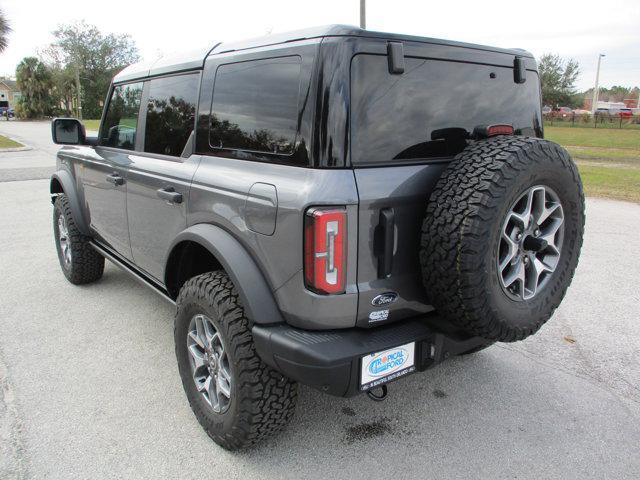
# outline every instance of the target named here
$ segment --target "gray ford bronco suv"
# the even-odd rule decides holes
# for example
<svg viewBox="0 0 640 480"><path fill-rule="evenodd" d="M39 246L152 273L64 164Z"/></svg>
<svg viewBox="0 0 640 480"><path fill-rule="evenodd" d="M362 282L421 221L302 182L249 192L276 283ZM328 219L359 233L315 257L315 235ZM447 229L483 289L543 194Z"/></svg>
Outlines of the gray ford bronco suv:
<svg viewBox="0 0 640 480"><path fill-rule="evenodd" d="M537 332L560 304L576 269L583 236L584 200L580 176L565 149L543 139L539 78L534 58L527 52L364 30L346 26L329 26L235 43L220 43L187 56L127 67L112 80L97 137L89 137L76 119L53 119L52 137L61 147L50 186L56 247L63 273L74 285L98 281L107 258L175 304L175 352L184 390L197 419L214 441L228 449L243 448L282 428L294 413L298 382L339 397L364 392L376 400L386 396L388 381L429 368L450 357L475 352L495 342L519 341Z"/></svg>

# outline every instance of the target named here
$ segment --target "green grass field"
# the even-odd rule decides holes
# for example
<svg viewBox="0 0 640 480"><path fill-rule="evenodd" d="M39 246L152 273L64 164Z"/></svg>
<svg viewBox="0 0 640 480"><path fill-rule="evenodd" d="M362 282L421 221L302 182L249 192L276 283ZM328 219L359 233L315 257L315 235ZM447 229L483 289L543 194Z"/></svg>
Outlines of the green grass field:
<svg viewBox="0 0 640 480"><path fill-rule="evenodd" d="M545 138L560 144L567 148L578 165L587 195L604 197L640 202L640 130L593 129L547 126L545 130Z"/></svg>
<svg viewBox="0 0 640 480"><path fill-rule="evenodd" d="M546 138L562 145L569 146L596 147L604 148L627 149L635 150L636 152L640 151L640 131L633 130L615 129L610 130L600 129L589 129L552 126L554 127L545 127L545 136Z"/></svg>
<svg viewBox="0 0 640 480"><path fill-rule="evenodd" d="M1 135L0 136L0 148L14 148L23 147L23 145L19 143Z"/></svg>
<svg viewBox="0 0 640 480"><path fill-rule="evenodd" d="M92 131L99 131L100 119L91 119L89 120L83 120L82 122L87 130Z"/></svg>

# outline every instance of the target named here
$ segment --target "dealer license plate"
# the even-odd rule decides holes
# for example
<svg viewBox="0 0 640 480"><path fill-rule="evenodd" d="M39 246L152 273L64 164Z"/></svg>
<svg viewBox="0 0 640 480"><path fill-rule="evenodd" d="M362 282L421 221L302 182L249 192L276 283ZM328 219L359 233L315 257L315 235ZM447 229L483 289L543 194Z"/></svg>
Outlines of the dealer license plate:
<svg viewBox="0 0 640 480"><path fill-rule="evenodd" d="M366 390L382 384L415 371L415 342L411 342L406 344L383 351L370 354L361 358L361 375L360 386L361 390Z"/></svg>

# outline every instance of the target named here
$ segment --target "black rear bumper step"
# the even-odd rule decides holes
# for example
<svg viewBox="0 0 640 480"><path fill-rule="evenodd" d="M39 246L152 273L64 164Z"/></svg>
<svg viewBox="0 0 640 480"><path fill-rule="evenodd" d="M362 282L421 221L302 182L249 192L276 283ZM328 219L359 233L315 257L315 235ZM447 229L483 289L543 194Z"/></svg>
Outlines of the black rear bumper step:
<svg viewBox="0 0 640 480"><path fill-rule="evenodd" d="M382 351L416 341L415 358L416 371L422 371L435 365L452 356L460 354L487 343L486 339L451 332L445 333L433 326L434 319L437 323L437 316L423 319L412 320L371 329L354 328L342 330L318 331L310 331L299 329L283 324L272 326L254 326L252 330L257 352L265 362L289 378L335 396L348 397L360 393L360 358L371 353Z"/></svg>

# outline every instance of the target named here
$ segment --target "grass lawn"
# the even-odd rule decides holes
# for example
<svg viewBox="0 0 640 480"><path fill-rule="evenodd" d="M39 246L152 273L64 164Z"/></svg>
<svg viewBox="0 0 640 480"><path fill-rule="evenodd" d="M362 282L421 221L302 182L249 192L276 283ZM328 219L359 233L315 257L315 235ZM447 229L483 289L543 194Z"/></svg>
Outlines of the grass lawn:
<svg viewBox="0 0 640 480"><path fill-rule="evenodd" d="M23 147L23 145L8 138L1 135L0 136L0 148L14 148Z"/></svg>
<svg viewBox="0 0 640 480"><path fill-rule="evenodd" d="M631 129L604 129L560 127L545 127L545 138L565 146L598 147L602 148L631 149L637 152L640 151L640 131Z"/></svg>
<svg viewBox="0 0 640 480"><path fill-rule="evenodd" d="M640 130L595 129L563 127L545 127L545 138L560 144L567 148L578 165L587 195L608 197L640 203Z"/></svg>
<svg viewBox="0 0 640 480"><path fill-rule="evenodd" d="M83 120L82 122L87 130L92 131L99 131L100 119L95 119L97 120L90 119L92 120Z"/></svg>

